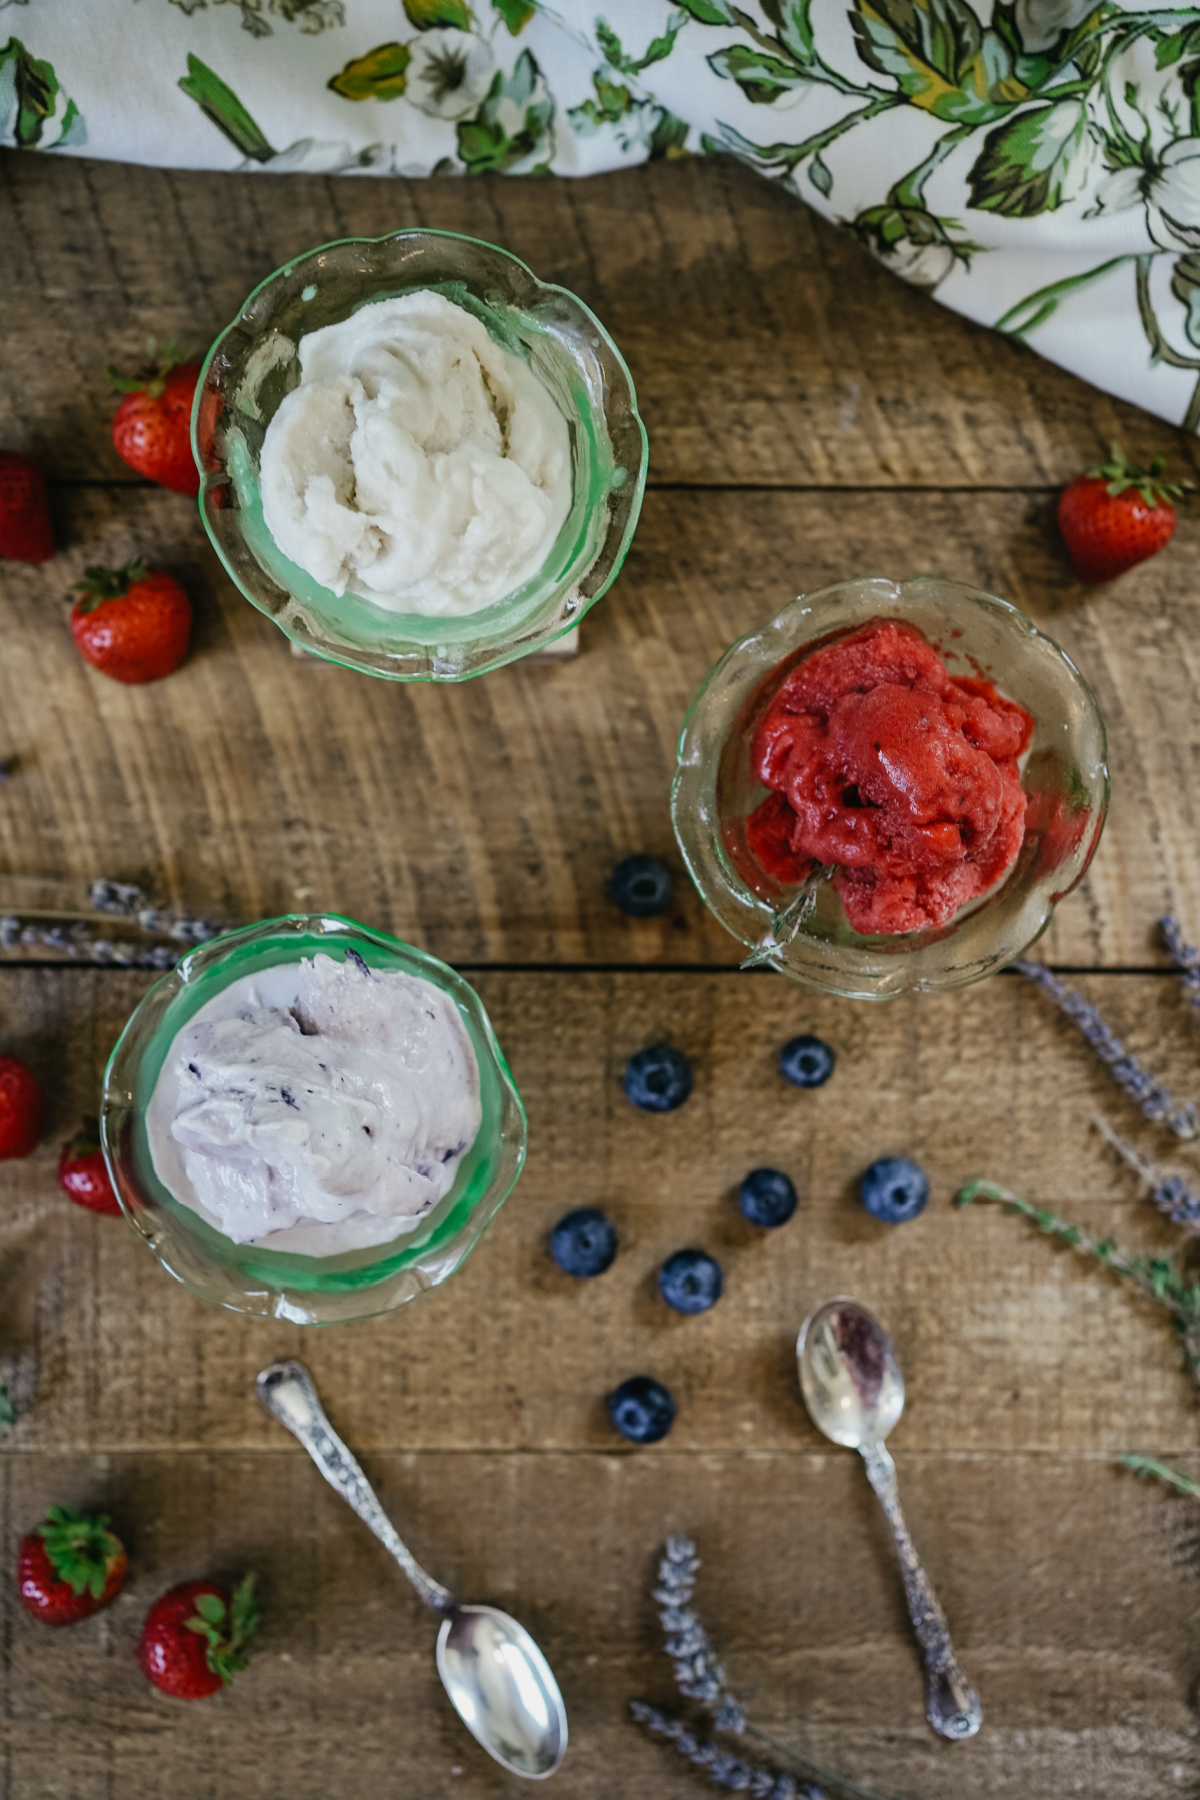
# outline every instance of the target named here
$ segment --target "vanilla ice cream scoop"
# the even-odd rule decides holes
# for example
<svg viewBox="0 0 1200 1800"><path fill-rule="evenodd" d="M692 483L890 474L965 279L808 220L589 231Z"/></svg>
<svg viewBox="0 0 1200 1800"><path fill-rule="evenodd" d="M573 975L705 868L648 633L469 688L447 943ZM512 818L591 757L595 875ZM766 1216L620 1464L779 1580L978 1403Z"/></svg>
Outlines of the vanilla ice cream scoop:
<svg viewBox="0 0 1200 1800"><path fill-rule="evenodd" d="M355 592L387 610L449 616L468 615L504 598L538 574L567 516L573 495L568 424L552 393L520 356L500 346L471 312L433 291L419 290L365 305L350 317L300 338L301 384L284 398L267 429L260 457L260 485L266 526L283 553L333 593Z"/></svg>
<svg viewBox="0 0 1200 1800"><path fill-rule="evenodd" d="M147 1128L156 1173L172 1193L235 1241L317 1256L377 1244L410 1230L451 1190L460 1161L476 1138L481 1118L479 1071L474 1051L454 1003L429 981L393 971L374 971L351 949L343 962L323 954L236 980L199 1011L173 1041L148 1109Z"/></svg>

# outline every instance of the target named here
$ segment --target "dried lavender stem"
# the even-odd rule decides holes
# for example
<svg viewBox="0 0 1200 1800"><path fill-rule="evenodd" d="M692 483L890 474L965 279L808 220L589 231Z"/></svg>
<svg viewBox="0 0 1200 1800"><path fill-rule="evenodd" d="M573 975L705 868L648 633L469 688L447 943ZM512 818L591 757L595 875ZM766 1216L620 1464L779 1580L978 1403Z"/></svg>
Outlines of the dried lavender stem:
<svg viewBox="0 0 1200 1800"><path fill-rule="evenodd" d="M1095 1122L1098 1129L1115 1152L1138 1176L1153 1203L1173 1222L1200 1234L1200 1198L1193 1194L1181 1176L1164 1177L1134 1148L1124 1143L1104 1117L1098 1115Z"/></svg>
<svg viewBox="0 0 1200 1800"><path fill-rule="evenodd" d="M1181 986L1190 1004L1200 1010L1200 951L1186 942L1177 920L1170 913L1159 921L1161 935L1172 960L1182 972Z"/></svg>
<svg viewBox="0 0 1200 1800"><path fill-rule="evenodd" d="M632 1716L654 1734L665 1737L678 1753L706 1772L713 1783L752 1795L757 1800L825 1800L824 1790L810 1784L798 1785L794 1777L787 1773L730 1756L711 1740L701 1741L679 1720L670 1717L644 1702L632 1701L629 1706Z"/></svg>
<svg viewBox="0 0 1200 1800"><path fill-rule="evenodd" d="M1177 1102L1167 1089L1150 1075L1126 1049L1110 1028L1097 1008L1062 981L1045 965L1022 959L1014 962L1011 966L1043 989L1078 1029L1117 1082L1148 1118L1165 1123L1178 1137L1189 1140L1200 1134L1200 1117L1192 1102Z"/></svg>

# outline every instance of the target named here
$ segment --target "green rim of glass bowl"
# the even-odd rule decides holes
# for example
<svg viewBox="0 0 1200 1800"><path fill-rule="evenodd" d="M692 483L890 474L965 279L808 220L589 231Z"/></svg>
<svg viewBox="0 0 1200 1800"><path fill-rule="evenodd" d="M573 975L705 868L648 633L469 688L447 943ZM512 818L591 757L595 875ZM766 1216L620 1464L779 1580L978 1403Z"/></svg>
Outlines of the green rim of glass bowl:
<svg viewBox="0 0 1200 1800"><path fill-rule="evenodd" d="M381 1312L439 1283L460 1267L519 1178L526 1154L527 1124L524 1106L482 1002L466 980L438 958L338 914L284 915L214 939L192 951L148 991L125 1025L106 1069L100 1132L106 1164L126 1217L166 1269L190 1289L229 1308L295 1318L297 1309L271 1302L271 1295L312 1296L314 1312L331 1302L329 1322ZM459 1166L453 1188L417 1229L390 1243L322 1258L234 1243L167 1190L154 1169L145 1124L146 1109L174 1038L199 1008L238 978L319 952L336 956L350 946L370 965L426 978L453 1000L475 1051L480 1073L481 1125L475 1141ZM409 1270L417 1275L411 1291L396 1297L378 1291ZM445 1262L444 1269L422 1276L420 1266Z"/></svg>
<svg viewBox="0 0 1200 1800"><path fill-rule="evenodd" d="M1040 684L1053 689L1061 707L1076 718L1072 749L1094 819L1075 850L1061 864L1061 883L1042 873L1024 889L1020 884L1034 864L1020 857L1007 878L941 929L886 937L854 934L831 890L820 888L811 918L771 956L770 966L806 985L852 999L885 1000L906 991L947 992L983 979L1028 949L1048 925L1056 903L1072 891L1085 874L1103 828L1110 793L1105 726L1092 688L1066 653L1010 601L960 582L936 576L921 576L899 583L883 577L860 577L797 597L770 620L734 641L708 673L690 706L680 732L670 804L675 835L697 893L726 930L747 949L763 945L796 889L784 889L774 901L752 889L726 846L720 788L725 747L747 726L775 672L791 667L812 647L878 617L909 617L935 641L951 627L974 623L981 634L973 643L969 633L940 654L977 670L972 651L987 658L986 636L1021 647L1031 659L1025 669L1025 691L1009 669L987 668L1002 693L1030 704ZM1039 733L1048 726L1031 703Z"/></svg>
<svg viewBox="0 0 1200 1800"><path fill-rule="evenodd" d="M197 384L191 426L193 455L201 475L199 506L206 533L238 591L300 647L329 661L386 679L406 681L463 681L488 672L542 648L572 629L612 584L622 567L638 521L648 466L648 441L628 366L607 330L584 302L560 285L541 282L524 262L499 246L459 233L413 228L374 238L342 238L320 245L292 259L259 283L206 354ZM358 595L336 596L283 556L263 521L254 456L237 433L231 431L215 467L202 448L202 420L214 361L242 334L262 295L279 281L297 283L308 265L351 247L424 247L431 243L468 246L500 261L530 287L537 306L569 316L588 339L587 353L538 321L534 307L511 302L499 292L472 293L464 270L433 280L374 277L367 292L320 324L351 315L367 303L415 290L441 291L474 314L504 348L529 356L532 346L553 341L555 354L543 356L542 376L553 386L572 431L572 507L540 573L499 603L454 619L391 612ZM636 468L615 460L608 420L624 416L625 401L637 448ZM591 353L604 348L626 390L610 408L608 371ZM237 509L221 505L219 495L230 486L239 494ZM318 280L300 290L299 304L321 292ZM273 326L254 333L255 344L270 343ZM268 380L272 361L266 356L260 381Z"/></svg>

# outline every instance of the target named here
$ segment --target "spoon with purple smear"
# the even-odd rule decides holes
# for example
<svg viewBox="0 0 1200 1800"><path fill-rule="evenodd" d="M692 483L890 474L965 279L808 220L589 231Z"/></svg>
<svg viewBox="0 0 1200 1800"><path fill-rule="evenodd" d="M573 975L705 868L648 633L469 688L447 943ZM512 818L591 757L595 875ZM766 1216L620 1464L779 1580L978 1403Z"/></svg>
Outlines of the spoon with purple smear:
<svg viewBox="0 0 1200 1800"><path fill-rule="evenodd" d="M909 1613L925 1665L927 1719L936 1733L956 1741L978 1733L983 1718L980 1700L958 1662L940 1604L921 1565L900 1508L894 1463L883 1443L904 1412L905 1382L891 1341L881 1324L866 1308L847 1298L837 1298L816 1309L803 1323L796 1343L800 1382L806 1407L817 1428L835 1443L858 1451L892 1528L900 1558Z"/></svg>

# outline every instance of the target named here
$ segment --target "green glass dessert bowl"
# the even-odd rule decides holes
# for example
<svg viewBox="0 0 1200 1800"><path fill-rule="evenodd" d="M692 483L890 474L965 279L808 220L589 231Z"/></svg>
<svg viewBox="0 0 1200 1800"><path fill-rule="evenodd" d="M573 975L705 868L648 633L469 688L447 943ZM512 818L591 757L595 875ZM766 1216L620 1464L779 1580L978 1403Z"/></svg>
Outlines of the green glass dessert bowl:
<svg viewBox="0 0 1200 1800"><path fill-rule="evenodd" d="M107 1167L127 1220L169 1274L199 1296L231 1310L302 1324L332 1324L389 1312L444 1282L460 1267L514 1186L525 1161L527 1133L525 1110L480 998L455 971L426 953L339 915L287 915L223 935L195 949L149 990L126 1024L105 1072L100 1134ZM153 1095L179 1032L230 984L320 955L338 962L358 958L369 970L419 977L439 990L473 1050L479 1078L480 1127L455 1169L452 1188L411 1228L381 1244L324 1255L286 1252L251 1242L235 1242L165 1185L156 1168L147 1121Z"/></svg>
<svg viewBox="0 0 1200 1800"><path fill-rule="evenodd" d="M641 506L647 467L647 440L629 371L612 339L588 307L564 288L539 281L523 263L503 249L458 234L414 228L376 239L344 239L320 246L289 262L261 283L208 353L196 388L191 443L201 478L199 505L208 536L236 587L294 642L316 655L378 677L403 681L462 681L535 652L574 627L616 578L628 550ZM298 347L305 336L349 320L367 305L421 292L440 295L482 323L493 343L528 369L565 418L570 444L570 501L566 516L536 572L501 599L455 616L395 610L350 589L338 595L283 553L265 522L260 459L268 428L285 398L302 384Z"/></svg>
<svg viewBox="0 0 1200 1800"><path fill-rule="evenodd" d="M1081 882L1101 837L1109 799L1106 733L1093 691L1068 656L1009 601L954 581L929 576L898 583L870 576L797 597L771 621L733 643L708 674L682 727L671 799L675 834L698 893L722 924L750 952L745 966L767 966L810 986L850 998L881 1000L906 992L945 992L978 981L1020 956L1048 926L1055 906ZM958 704L991 692L997 705L1021 708L1029 721L1024 746L1013 760L1011 858L948 917L913 928L853 924L836 857L795 856L796 873L785 877L786 860L770 854L759 823L779 801L753 748L789 708L799 716L844 720L843 699L800 700L795 679L877 631L893 639L914 633L946 679L960 684ZM863 818L865 843L879 841L870 832L871 809L888 805L883 788L861 790L840 759L849 754L844 735L836 748L797 751L797 787L810 819ZM896 770L892 791L905 794L917 831L953 832L953 846L964 866L985 855L962 828L938 825L939 808L926 812L925 779L899 738L872 746L882 767ZM906 850L900 803L876 814ZM836 798L816 788L825 768L851 783ZM851 708L884 691L864 676L862 687L849 686ZM870 736L889 734L878 710ZM975 777L964 773L954 785L968 788ZM783 808L782 829L797 816ZM913 741L933 722L922 718Z"/></svg>

